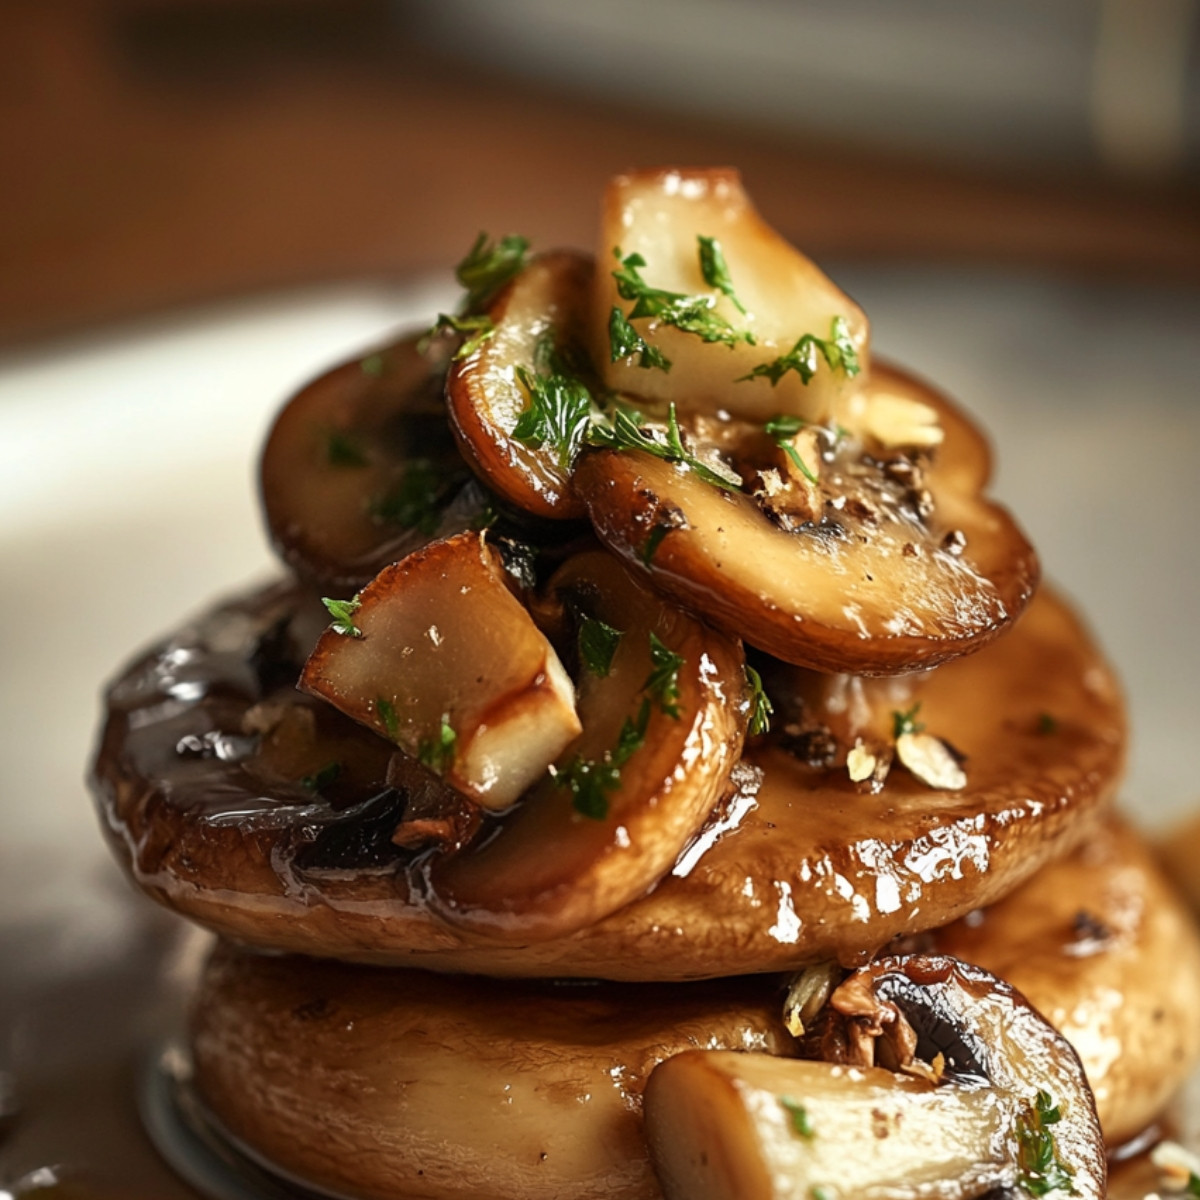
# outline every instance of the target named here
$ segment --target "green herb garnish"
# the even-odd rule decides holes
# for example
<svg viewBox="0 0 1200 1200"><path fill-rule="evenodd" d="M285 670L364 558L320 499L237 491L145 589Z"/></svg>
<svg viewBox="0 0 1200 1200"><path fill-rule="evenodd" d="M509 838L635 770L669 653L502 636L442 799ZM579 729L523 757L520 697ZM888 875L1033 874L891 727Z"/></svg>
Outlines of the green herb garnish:
<svg viewBox="0 0 1200 1200"><path fill-rule="evenodd" d="M571 790L573 808L582 815L592 820L604 820L608 815L609 795L620 786L620 770L633 754L644 745L651 709L649 698L642 701L636 718L626 718L618 736L617 746L598 760L586 760L576 756L565 769L555 775L555 785Z"/></svg>
<svg viewBox="0 0 1200 1200"><path fill-rule="evenodd" d="M432 460L425 458L412 458L407 464L400 481L370 505L370 515L381 523L398 525L407 529L415 529L426 535L432 535L437 529L441 515L441 493L445 480Z"/></svg>
<svg viewBox="0 0 1200 1200"><path fill-rule="evenodd" d="M627 319L619 307L614 306L611 312L609 323L610 359L614 362L638 356L637 365L644 369L658 369L668 373L672 364L659 349L648 344Z"/></svg>
<svg viewBox="0 0 1200 1200"><path fill-rule="evenodd" d="M468 291L462 306L463 313L475 312L485 307L504 285L526 267L529 242L527 238L517 235L507 235L492 243L485 232L480 232L474 244L455 269L456 280Z"/></svg>
<svg viewBox="0 0 1200 1200"><path fill-rule="evenodd" d="M789 1114L792 1130L798 1135L810 1140L815 1134L815 1129L804 1105L789 1096L780 1096L779 1103Z"/></svg>
<svg viewBox="0 0 1200 1200"><path fill-rule="evenodd" d="M661 711L677 721L680 717L678 675L686 659L666 647L654 632L649 635L652 669L641 690L657 702Z"/></svg>
<svg viewBox="0 0 1200 1200"><path fill-rule="evenodd" d="M903 711L893 711L893 737L897 739L905 734L918 734L924 731L925 725L916 719L922 705L918 701L911 709Z"/></svg>
<svg viewBox="0 0 1200 1200"><path fill-rule="evenodd" d="M1016 1131L1020 1172L1018 1183L1030 1196L1042 1197L1053 1191L1063 1190L1076 1195L1072 1180L1072 1170L1059 1158L1051 1126L1061 1121L1061 1112L1049 1093L1039 1089L1032 1105L1028 1105L1017 1117Z"/></svg>
<svg viewBox="0 0 1200 1200"><path fill-rule="evenodd" d="M641 276L640 269L648 264L638 252L623 257L619 247L614 247L614 254L621 266L612 272L620 298L633 302L633 307L627 315L630 321L648 317L699 337L706 343L719 343L732 347L740 343L755 344L754 335L748 331L736 329L714 310L712 297L706 296L690 296L651 287Z"/></svg>
<svg viewBox="0 0 1200 1200"><path fill-rule="evenodd" d="M1185 1190L1186 1195L1200 1198L1200 1176L1193 1172L1189 1172L1189 1178Z"/></svg>
<svg viewBox="0 0 1200 1200"><path fill-rule="evenodd" d="M765 692L759 672L746 664L745 674L750 693L750 715L748 731L751 736L764 734L770 730L770 718L774 711L772 703Z"/></svg>
<svg viewBox="0 0 1200 1200"><path fill-rule="evenodd" d="M421 740L418 746L417 757L422 764L441 775L453 763L456 750L457 735L449 723L446 715L443 715L438 734L431 738Z"/></svg>
<svg viewBox="0 0 1200 1200"><path fill-rule="evenodd" d="M300 781L301 785L307 789L319 793L334 782L340 776L342 768L340 763L335 760L326 764L313 774L304 776Z"/></svg>
<svg viewBox="0 0 1200 1200"><path fill-rule="evenodd" d="M626 408L617 408L612 417L594 420L587 434L587 443L617 450L639 450L668 462L684 464L705 482L727 491L740 491L743 482L740 476L718 459L711 462L702 461L688 451L683 442L673 402L669 408L665 437L663 441L642 429L642 415Z"/></svg>
<svg viewBox="0 0 1200 1200"><path fill-rule="evenodd" d="M639 556L644 565L649 566L666 536L675 526L664 523L654 525L640 552Z"/></svg>
<svg viewBox="0 0 1200 1200"><path fill-rule="evenodd" d="M1057 719L1051 714L1047 712L1042 712L1037 719L1037 732L1042 735L1047 736L1057 733L1059 727Z"/></svg>
<svg viewBox="0 0 1200 1200"><path fill-rule="evenodd" d="M581 621L578 634L578 646L581 663L589 673L600 678L607 677L611 671L613 660L623 634L618 630L595 618L584 616Z"/></svg>
<svg viewBox="0 0 1200 1200"><path fill-rule="evenodd" d="M340 600L322 597L322 602L332 618L330 627L333 632L346 636L357 638L361 638L363 634L354 621L354 615L361 606L361 602L357 594L349 600Z"/></svg>
<svg viewBox="0 0 1200 1200"><path fill-rule="evenodd" d="M547 444L556 452L561 471L569 471L588 433L591 417L591 396L586 386L578 379L563 375L539 376L518 365L516 373L529 399L529 405L520 415L512 431L512 437L535 450Z"/></svg>
<svg viewBox="0 0 1200 1200"><path fill-rule="evenodd" d="M385 698L379 696L375 702L375 709L386 730L388 737L393 741L398 740L399 724L397 713L394 704Z"/></svg>
<svg viewBox="0 0 1200 1200"><path fill-rule="evenodd" d="M823 357L832 371L841 370L848 378L857 375L861 368L857 351L850 336L848 324L841 316L832 319L830 338L824 339L814 334L804 334L797 341L790 352L775 359L758 365L748 374L739 378L738 382L763 377L768 379L774 388L788 371L796 372L805 386L809 383L818 370L819 358Z"/></svg>
<svg viewBox="0 0 1200 1200"><path fill-rule="evenodd" d="M765 422L764 430L788 456L806 478L815 485L818 481L817 476L804 461L792 441L795 436L807 423L801 418L786 414L780 414Z"/></svg>
<svg viewBox="0 0 1200 1200"><path fill-rule="evenodd" d="M347 434L341 431L332 431L328 436L326 444L326 458L329 465L346 468L360 468L366 466L368 460L354 440Z"/></svg>
<svg viewBox="0 0 1200 1200"><path fill-rule="evenodd" d="M451 361L458 361L472 354L495 334L496 330L492 319L485 314L463 315L454 315L441 313L434 324L422 337L418 345L418 352L425 353L433 339L440 334L447 331L464 335L464 340L454 354Z"/></svg>
<svg viewBox="0 0 1200 1200"><path fill-rule="evenodd" d="M834 1193L831 1188L821 1185L815 1185L810 1189L811 1200L833 1200Z"/></svg>
<svg viewBox="0 0 1200 1200"><path fill-rule="evenodd" d="M744 316L747 310L735 293L729 271L720 244L716 238L701 235L697 238L699 249L700 268L706 282L726 295Z"/></svg>
<svg viewBox="0 0 1200 1200"><path fill-rule="evenodd" d="M360 368L363 373L371 377L377 378L383 375L386 365L384 356L378 352L360 360Z"/></svg>

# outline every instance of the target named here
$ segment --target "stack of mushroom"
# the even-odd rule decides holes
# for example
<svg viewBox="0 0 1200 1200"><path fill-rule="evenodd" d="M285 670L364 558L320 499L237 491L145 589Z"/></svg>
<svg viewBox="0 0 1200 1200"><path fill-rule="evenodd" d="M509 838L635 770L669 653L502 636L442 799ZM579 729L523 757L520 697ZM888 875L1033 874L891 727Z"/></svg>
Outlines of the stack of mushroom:
<svg viewBox="0 0 1200 1200"><path fill-rule="evenodd" d="M1125 745L1121 698L1105 663L1066 604L1038 584L1037 557L1008 512L986 498L989 450L970 419L925 383L872 359L861 310L756 215L733 171L663 171L616 178L605 195L598 252L530 254L523 238L479 239L457 271L466 292L454 315L316 379L282 410L261 461L265 515L289 579L220 606L141 658L113 685L94 783L115 852L147 893L222 935L195 998L190 1047L205 1118L244 1154L311 1188L354 1197L975 1196L999 1187L1103 1195L1105 1152L1149 1126L1196 1056L1199 1031L1186 1013L1200 980L1197 935L1138 840L1109 813Z"/></svg>

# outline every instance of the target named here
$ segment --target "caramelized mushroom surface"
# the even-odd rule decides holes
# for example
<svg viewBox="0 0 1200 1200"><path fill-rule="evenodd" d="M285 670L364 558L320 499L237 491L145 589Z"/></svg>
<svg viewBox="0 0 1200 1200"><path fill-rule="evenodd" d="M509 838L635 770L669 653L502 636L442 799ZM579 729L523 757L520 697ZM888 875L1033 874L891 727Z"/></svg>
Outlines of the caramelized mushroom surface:
<svg viewBox="0 0 1200 1200"><path fill-rule="evenodd" d="M898 672L935 664L979 648L1015 620L1032 595L1039 575L1036 555L1010 514L981 495L989 473L987 447L977 429L943 397L893 368L877 368L865 394L904 395L933 408L946 435L934 458L870 448L857 441L839 443L824 462L810 455L819 472L815 510L811 499L795 521L769 500L712 486L686 467L635 451L587 450L576 470L576 485L602 541L660 590L781 659L818 670L866 674Z"/></svg>
<svg viewBox="0 0 1200 1200"><path fill-rule="evenodd" d="M358 960L494 973L672 979L786 969L832 957L854 962L903 933L937 927L1009 892L1041 865L1089 835L1087 814L1111 798L1121 766L1125 723L1115 683L1085 632L1061 602L1043 594L1002 644L938 668L913 685L927 726L966 755L967 788L956 793L934 790L897 766L878 795L860 792L843 767L812 767L770 737L753 741L743 770L732 798L649 894L572 935L504 945L490 932L457 928L428 912L426 884L414 888L403 853L389 841L405 801L378 776L377 796L356 794L350 807L336 808L307 793L267 788L251 769L255 743L237 742L243 752L189 756L176 747L242 735L244 714L264 698L263 682L295 675L327 617L316 599L279 588L217 610L130 667L110 692L108 722L94 769L98 803L116 849L138 883L157 898L228 935L260 945ZM362 744L386 750L388 744L363 730ZM1043 715L1054 714L1054 732L1043 732ZM635 845L613 849L638 861Z"/></svg>
<svg viewBox="0 0 1200 1200"><path fill-rule="evenodd" d="M193 1009L191 1040L198 1091L220 1123L253 1152L309 1182L358 1197L510 1200L654 1200L660 1195L641 1134L641 1091L653 1067L671 1054L699 1046L783 1053L791 1041L780 1025L771 981L742 979L690 986L553 985L356 968L295 958L259 957L219 948L208 965Z"/></svg>
<svg viewBox="0 0 1200 1200"><path fill-rule="evenodd" d="M447 424L443 389L447 365L445 350L418 351L418 337L411 336L332 369L305 386L280 412L265 445L260 470L262 498L269 532L279 555L302 576L341 590L352 590L374 576L381 568L432 540L474 527L487 518L488 498L457 450Z"/></svg>
<svg viewBox="0 0 1200 1200"><path fill-rule="evenodd" d="M591 260L567 251L538 256L497 298L488 310L496 332L472 352L450 366L446 389L448 411L462 452L491 487L517 507L536 516L556 519L581 518L585 510L570 488L571 460L536 438L520 440L514 434L522 414L530 407L530 394L521 376L531 380L552 373L560 357L572 362L584 355L585 325L592 275Z"/></svg>

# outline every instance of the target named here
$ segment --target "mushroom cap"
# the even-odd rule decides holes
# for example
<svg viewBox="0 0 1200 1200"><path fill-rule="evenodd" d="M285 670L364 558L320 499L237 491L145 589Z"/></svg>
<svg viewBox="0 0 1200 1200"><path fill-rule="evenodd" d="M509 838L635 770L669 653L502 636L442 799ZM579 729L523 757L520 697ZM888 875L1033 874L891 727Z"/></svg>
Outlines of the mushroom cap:
<svg viewBox="0 0 1200 1200"><path fill-rule="evenodd" d="M294 677L326 618L316 599L292 588L278 587L221 606L129 667L109 691L108 717L92 777L109 842L136 882L151 895L222 934L266 948L371 962L512 975L573 975L627 979L680 979L787 969L829 957L852 961L873 953L897 935L936 927L1007 894L1042 865L1090 835L1086 816L1110 800L1119 776L1126 730L1117 684L1085 631L1061 599L1043 594L1003 642L930 672L914 684L928 728L967 754L968 787L959 792L935 791L895 767L881 795L860 795L843 771L810 769L768 739L752 746L743 772L730 805L648 896L570 936L506 945L480 931L456 928L434 915L391 858L381 865L370 857L369 787L346 793L338 809L295 786L279 787L228 757L178 754L183 739L240 733L246 711L264 699L263 678ZM295 859L326 831L362 847L361 869L311 874ZM344 735L372 748L384 743L344 721ZM1039 717L1055 716L1055 733L1040 733Z"/></svg>

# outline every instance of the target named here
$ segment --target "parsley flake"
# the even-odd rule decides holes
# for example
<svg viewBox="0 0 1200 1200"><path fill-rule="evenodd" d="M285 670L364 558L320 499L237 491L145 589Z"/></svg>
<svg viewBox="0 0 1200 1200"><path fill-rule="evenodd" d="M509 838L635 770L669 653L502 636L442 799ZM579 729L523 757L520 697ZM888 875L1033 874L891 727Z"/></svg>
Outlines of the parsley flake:
<svg viewBox="0 0 1200 1200"><path fill-rule="evenodd" d="M918 734L924 731L926 725L916 719L922 705L918 701L912 708L904 711L897 710L892 712L893 722L893 737L897 739L905 734Z"/></svg>
<svg viewBox="0 0 1200 1200"><path fill-rule="evenodd" d="M759 364L748 374L739 378L738 383L765 376L774 388L788 371L793 371L799 375L802 383L806 386L817 372L820 358L824 358L832 372L841 370L846 377L853 377L861 371L861 365L845 319L839 316L832 319L830 336L827 340L807 332L797 340L791 351L772 360Z"/></svg>
<svg viewBox="0 0 1200 1200"><path fill-rule="evenodd" d="M340 762L330 761L313 774L304 776L300 781L301 785L311 791L320 792L337 780L341 773L342 767Z"/></svg>
<svg viewBox="0 0 1200 1200"><path fill-rule="evenodd" d="M1185 1190L1186 1195L1200 1198L1200 1176L1193 1172L1189 1172L1189 1178Z"/></svg>
<svg viewBox="0 0 1200 1200"><path fill-rule="evenodd" d="M669 408L666 431L659 436L655 436L659 431L648 432L642 428L643 419L640 413L626 408L617 408L612 417L594 420L587 434L587 443L617 450L639 450L671 463L680 463L686 466L703 481L726 491L740 491L742 486L742 478L718 458L710 461L701 460L689 452L684 444L673 402Z"/></svg>
<svg viewBox="0 0 1200 1200"><path fill-rule="evenodd" d="M620 731L615 749L597 760L586 760L576 755L565 769L555 775L555 785L571 790L573 808L583 816L595 820L604 820L608 814L610 793L620 787L620 769L644 743L652 706L648 698L642 701L636 718L626 718Z"/></svg>
<svg viewBox="0 0 1200 1200"><path fill-rule="evenodd" d="M418 352L425 353L434 339L441 333L449 332L464 335L464 340L451 358L456 362L469 356L495 335L496 329L492 319L485 314L465 315L456 315L441 313L433 325L422 337L418 345Z"/></svg>
<svg viewBox="0 0 1200 1200"><path fill-rule="evenodd" d="M650 566L655 555L666 536L676 526L666 523L659 523L652 528L640 552L639 556L646 567Z"/></svg>
<svg viewBox="0 0 1200 1200"><path fill-rule="evenodd" d="M326 459L329 465L344 468L359 468L367 465L367 458L351 436L344 432L335 430L328 435L326 446Z"/></svg>
<svg viewBox="0 0 1200 1200"><path fill-rule="evenodd" d="M584 616L579 626L578 641L580 660L589 673L600 678L607 677L611 670L614 657L623 636L622 632L595 618Z"/></svg>
<svg viewBox="0 0 1200 1200"><path fill-rule="evenodd" d="M349 600L340 600L323 597L322 602L332 618L330 628L334 633L355 638L362 638L363 634L354 621L354 615L362 605L357 594Z"/></svg>
<svg viewBox="0 0 1200 1200"><path fill-rule="evenodd" d="M751 737L767 733L770 728L770 718L774 711L773 705L763 687L761 676L757 670L746 664L745 675L750 692L750 715L748 730Z"/></svg>
<svg viewBox="0 0 1200 1200"><path fill-rule="evenodd" d="M462 306L462 312L475 312L485 307L506 284L527 265L529 242L527 238L517 235L506 235L493 244L485 232L480 232L471 248L455 269L456 280L468 291Z"/></svg>
<svg viewBox="0 0 1200 1200"><path fill-rule="evenodd" d="M447 716L443 715L438 733L433 737L421 740L418 746L417 757L422 764L439 774L443 773L453 763L456 751L457 735L449 723Z"/></svg>
<svg viewBox="0 0 1200 1200"><path fill-rule="evenodd" d="M834 1193L832 1189L823 1185L814 1185L811 1189L810 1193L812 1200L834 1200Z"/></svg>
<svg viewBox="0 0 1200 1200"><path fill-rule="evenodd" d="M780 1104L789 1115L792 1131L808 1140L815 1136L815 1130L805 1106L793 1098L785 1095L778 1098Z"/></svg>
<svg viewBox="0 0 1200 1200"><path fill-rule="evenodd" d="M568 472L585 440L591 421L591 394L579 379L563 375L539 376L518 365L515 371L529 399L529 406L520 414L511 435L525 445L536 449L548 444L555 452L562 472Z"/></svg>
<svg viewBox="0 0 1200 1200"><path fill-rule="evenodd" d="M641 690L657 702L661 711L677 721L680 717L678 674L685 661L684 657L670 650L652 631L649 635L652 669Z"/></svg>
<svg viewBox="0 0 1200 1200"><path fill-rule="evenodd" d="M1040 735L1047 736L1057 733L1059 727L1058 720L1051 714L1047 712L1041 712L1037 719L1037 731Z"/></svg>
<svg viewBox="0 0 1200 1200"><path fill-rule="evenodd" d="M375 702L375 710L383 724L389 738L393 741L397 741L399 732L399 721L395 706L392 702L383 697L378 697Z"/></svg>
<svg viewBox="0 0 1200 1200"><path fill-rule="evenodd" d="M804 461L794 444L793 439L807 423L801 418L786 414L779 414L765 423L764 430L788 456L805 477L813 484L819 483L817 476Z"/></svg>
<svg viewBox="0 0 1200 1200"><path fill-rule="evenodd" d="M614 254L621 266L612 272L620 298L634 303L627 320L650 318L698 337L706 343L720 343L732 348L739 343L756 344L752 332L736 329L726 320L714 311L714 300L709 296L692 296L651 287L641 276L640 270L648 264L638 252L623 257L619 247L614 247Z"/></svg>
<svg viewBox="0 0 1200 1200"><path fill-rule="evenodd" d="M668 372L673 364L659 349L648 344L629 321L619 307L613 306L609 321L610 361L615 362L637 356L637 365L644 369L657 369Z"/></svg>
<svg viewBox="0 0 1200 1200"><path fill-rule="evenodd" d="M383 354L375 353L360 360L360 368L363 373L374 378L381 377L384 373L386 364Z"/></svg>
<svg viewBox="0 0 1200 1200"><path fill-rule="evenodd" d="M728 267L719 242L715 237L698 236L700 268L706 282L726 295L742 314L746 314L747 310L735 293Z"/></svg>
<svg viewBox="0 0 1200 1200"><path fill-rule="evenodd" d="M1033 1103L1027 1106L1017 1117L1016 1128L1020 1172L1019 1184L1032 1197L1042 1197L1053 1191L1061 1190L1077 1194L1072 1182L1072 1170L1059 1158L1051 1126L1061 1121L1061 1112L1049 1093L1039 1089Z"/></svg>
<svg viewBox="0 0 1200 1200"><path fill-rule="evenodd" d="M425 458L412 458L406 465L400 481L370 505L370 515L380 523L398 525L406 529L415 529L426 535L432 535L437 529L441 515L441 495L445 480L432 460Z"/></svg>

